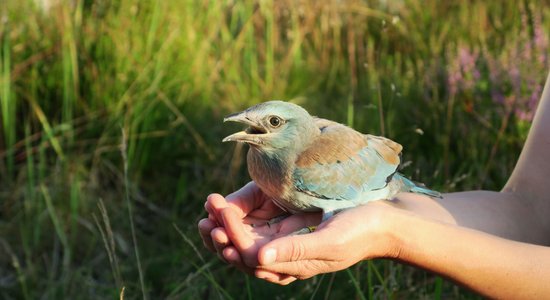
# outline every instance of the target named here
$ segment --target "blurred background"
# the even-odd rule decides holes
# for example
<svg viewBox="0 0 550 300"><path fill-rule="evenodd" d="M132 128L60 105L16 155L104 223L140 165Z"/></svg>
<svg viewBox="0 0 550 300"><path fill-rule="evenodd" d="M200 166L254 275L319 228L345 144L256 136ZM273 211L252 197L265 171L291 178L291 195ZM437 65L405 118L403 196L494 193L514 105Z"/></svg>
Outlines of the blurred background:
<svg viewBox="0 0 550 300"><path fill-rule="evenodd" d="M196 223L205 216L203 203L210 192L230 193L248 181L244 147L221 143L221 139L238 128L222 124L223 116L262 101L273 99L293 100L314 114L348 124L360 131L389 137L404 145L403 173L440 191L449 192L470 189L500 190L508 177L522 148L549 69L550 1L447 1L425 0L255 1L2 0L0 7L0 295L1 299L117 299L124 288L124 299L246 299L431 298L477 298L473 294L433 274L382 259L361 263L347 270L280 287L243 275L204 250L197 234Z"/></svg>

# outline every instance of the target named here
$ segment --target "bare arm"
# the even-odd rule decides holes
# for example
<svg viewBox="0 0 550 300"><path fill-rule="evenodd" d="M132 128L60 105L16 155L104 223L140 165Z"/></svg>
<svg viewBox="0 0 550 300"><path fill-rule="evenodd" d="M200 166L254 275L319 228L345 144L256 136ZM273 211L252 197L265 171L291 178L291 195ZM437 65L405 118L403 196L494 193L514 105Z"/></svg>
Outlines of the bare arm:
<svg viewBox="0 0 550 300"><path fill-rule="evenodd" d="M479 191L472 191L446 194L442 200L436 200L417 195L407 194L398 195L395 202L397 206L424 216L453 224L475 229L513 240L550 246L550 190L550 73L549 75L529 135L512 175L501 192Z"/></svg>
<svg viewBox="0 0 550 300"><path fill-rule="evenodd" d="M550 232L550 198L550 136L550 73L547 78L545 86L529 135L513 172L502 191L518 194L533 207L533 212L538 214L534 215L542 220L549 236Z"/></svg>
<svg viewBox="0 0 550 300"><path fill-rule="evenodd" d="M413 215L401 215L392 222L393 230L396 234L396 243L400 249L397 259L416 265L443 275L484 295L494 298L529 299L540 299L550 295L550 287L547 282L550 277L550 248L526 243L515 242L478 231L426 219Z"/></svg>
<svg viewBox="0 0 550 300"><path fill-rule="evenodd" d="M325 223L314 233L297 236L283 237L275 239L260 248L258 255L260 266L257 276L276 283L287 284L288 276L281 280L276 274L286 274L292 278L305 279L321 273L332 272L346 268L360 260L384 257L408 263L440 274L481 294L494 298L529 299L537 299L550 294L550 286L547 281L550 276L550 247L518 242L502 238L479 231L439 221L402 209L397 208L389 202L377 201L339 213Z"/></svg>
<svg viewBox="0 0 550 300"><path fill-rule="evenodd" d="M424 217L451 224L478 230L504 238L512 240L543 245L550 245L550 235L542 217L535 210L534 206L530 203L534 199L528 199L519 193L482 191L468 191L444 194L444 199L433 199L419 194L400 194L392 201L395 206Z"/></svg>

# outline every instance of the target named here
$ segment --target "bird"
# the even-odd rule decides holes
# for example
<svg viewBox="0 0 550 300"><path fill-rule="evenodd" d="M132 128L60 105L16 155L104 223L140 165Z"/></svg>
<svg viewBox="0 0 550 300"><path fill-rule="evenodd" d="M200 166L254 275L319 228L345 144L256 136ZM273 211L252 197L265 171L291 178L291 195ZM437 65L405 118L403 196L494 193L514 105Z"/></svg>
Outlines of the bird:
<svg viewBox="0 0 550 300"><path fill-rule="evenodd" d="M401 161L402 145L384 137L361 133L349 127L334 121L312 116L300 105L278 100L272 100L255 105L243 111L231 114L224 118L223 122L237 122L249 126L244 130L224 137L223 142L239 142L248 144L247 163L248 173L257 186L280 208L291 214L322 211L322 222L326 221L336 213L372 201L390 199L399 192L407 192L418 193L437 198L442 198L440 193L427 188L408 179L397 171Z"/></svg>

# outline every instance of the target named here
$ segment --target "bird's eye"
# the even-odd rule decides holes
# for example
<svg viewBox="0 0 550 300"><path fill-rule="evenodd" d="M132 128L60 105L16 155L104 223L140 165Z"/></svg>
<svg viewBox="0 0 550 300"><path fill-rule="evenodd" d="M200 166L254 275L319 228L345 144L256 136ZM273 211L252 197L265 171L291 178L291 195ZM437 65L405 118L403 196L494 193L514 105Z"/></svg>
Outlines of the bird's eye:
<svg viewBox="0 0 550 300"><path fill-rule="evenodd" d="M282 124L282 120L278 117L276 116L272 116L269 118L269 122L272 127L278 127Z"/></svg>

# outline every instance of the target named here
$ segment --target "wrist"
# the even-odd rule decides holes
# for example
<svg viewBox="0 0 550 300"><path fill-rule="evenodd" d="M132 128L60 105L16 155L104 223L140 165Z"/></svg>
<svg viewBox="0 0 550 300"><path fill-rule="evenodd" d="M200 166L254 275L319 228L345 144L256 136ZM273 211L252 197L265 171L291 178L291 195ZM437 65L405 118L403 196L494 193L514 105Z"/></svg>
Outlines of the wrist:
<svg viewBox="0 0 550 300"><path fill-rule="evenodd" d="M385 247L383 255L383 258L398 259L401 257L403 250L403 242L404 240L402 235L404 226L405 220L408 214L407 212L389 205L388 204L388 208L385 212L384 221L384 226L381 227L381 233L384 237L385 243Z"/></svg>
<svg viewBox="0 0 550 300"><path fill-rule="evenodd" d="M410 261L411 257L416 255L419 251L423 251L423 245L420 239L428 234L428 228L433 228L434 225L439 224L443 224L443 222L426 219L412 212L398 208L392 207L391 212L386 213L386 224L384 227L384 236L386 236L386 256L383 257L403 261Z"/></svg>
<svg viewBox="0 0 550 300"><path fill-rule="evenodd" d="M364 208L366 210L365 219L366 219L363 239L368 244L365 248L364 259L383 258L398 259L401 255L403 242L404 240L401 234L403 225L407 212L395 207L386 201L377 201L366 205Z"/></svg>

